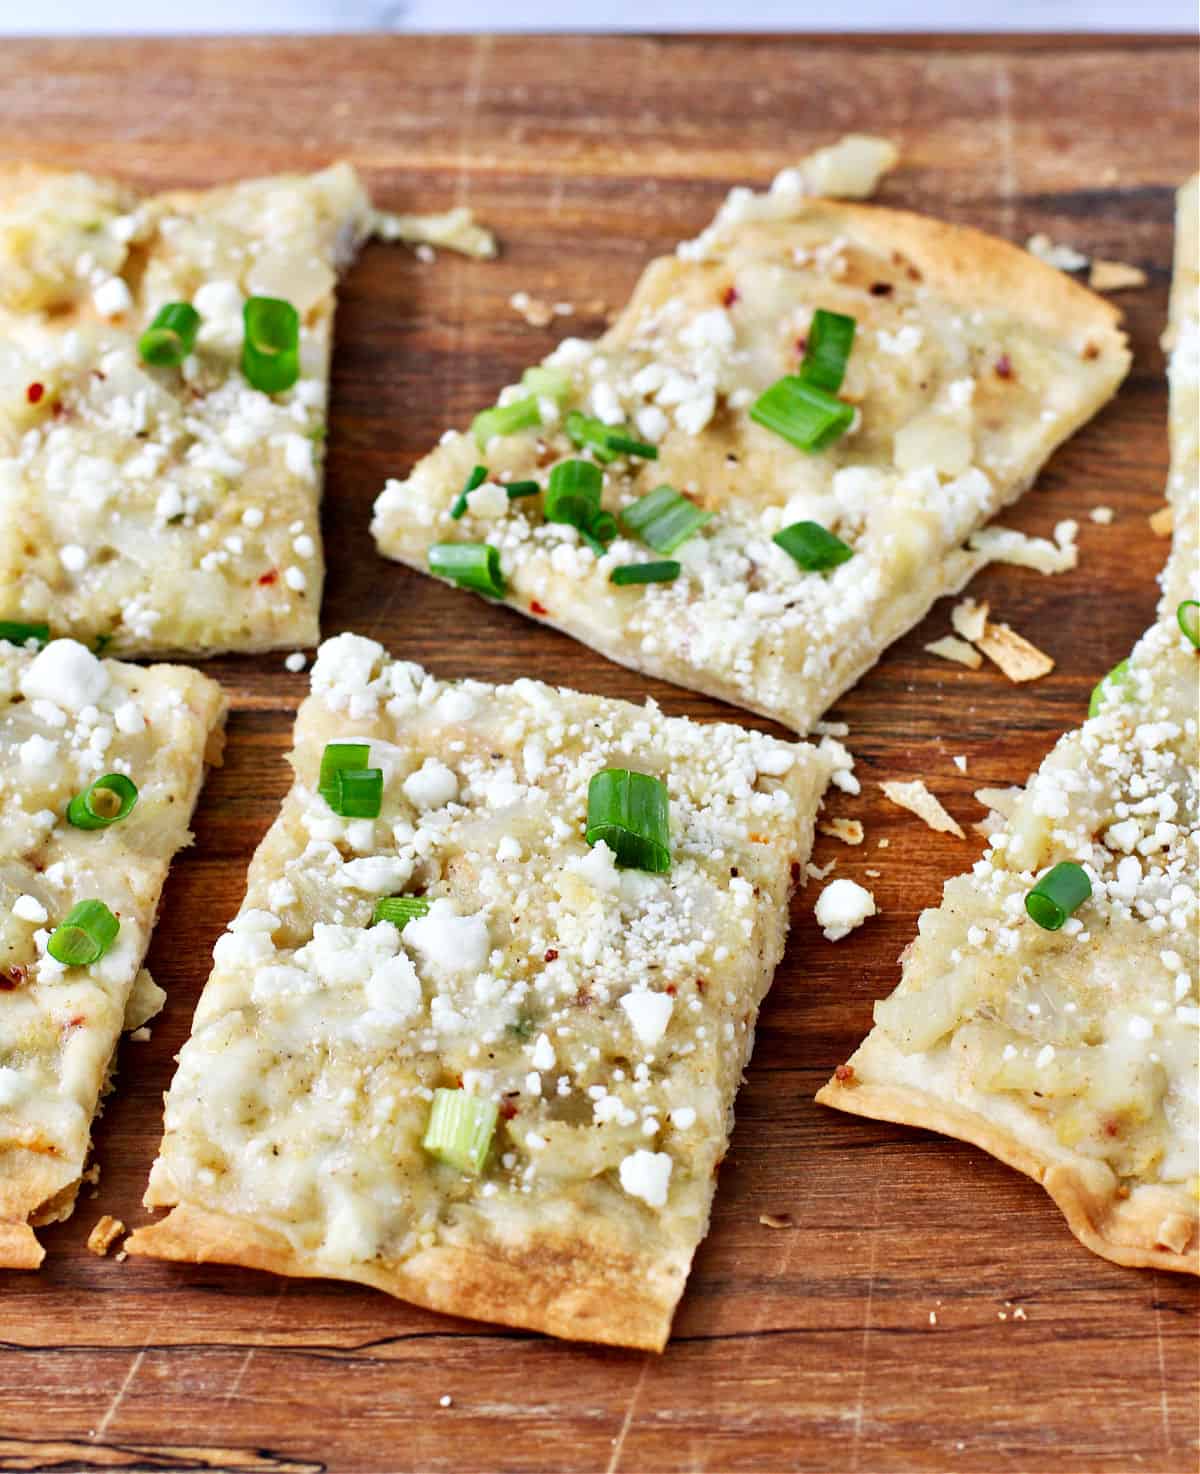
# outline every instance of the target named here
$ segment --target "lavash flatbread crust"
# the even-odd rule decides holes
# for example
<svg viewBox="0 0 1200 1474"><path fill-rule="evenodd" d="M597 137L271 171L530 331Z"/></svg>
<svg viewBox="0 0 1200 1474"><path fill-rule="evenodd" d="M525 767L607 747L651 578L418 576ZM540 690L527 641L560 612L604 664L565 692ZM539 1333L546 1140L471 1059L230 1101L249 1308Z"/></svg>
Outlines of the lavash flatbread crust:
<svg viewBox="0 0 1200 1474"><path fill-rule="evenodd" d="M1099 937L1082 967L1071 960L1072 943L1042 936L1042 955L1030 957L1032 976L1045 980L1040 1009L1087 1009L1086 986L1094 976L1117 1003L1137 1009L1121 1022L1132 1038L1143 1042L1123 1069L1131 1081L1142 1070L1165 1067L1168 1077L1161 1101L1134 1100L1124 1111L1111 1110L1106 1128L1115 1140L1143 1112L1159 1116L1161 1142L1152 1146L1141 1171L1117 1171L1083 1132L1077 1140L1048 1128L1048 1111L1012 1094L976 1088L977 1072L941 1038L923 1049L904 1050L904 1032L922 1026L887 1013L904 993L928 989L933 1009L945 1005L939 987L953 985L951 940L962 944L962 918L991 924L996 909L962 876L948 883L942 906L923 915L919 939L905 952L903 980L893 999L877 1007L877 1026L844 1068L817 1094L817 1101L854 1114L923 1127L973 1143L1038 1181L1057 1203L1074 1235L1092 1251L1119 1264L1200 1274L1200 1152L1195 1103L1198 1070L1196 916L1174 913L1155 941L1144 919L1133 927L1082 911ZM1118 686L1081 731L1064 737L1036 777L1001 836L1008 849L1028 856L1031 834L1038 826L1038 783L1049 799L1061 773L1081 775L1099 791L1112 787L1097 823L1112 825L1114 800L1137 812L1128 795L1156 794L1165 779L1178 797L1168 854L1180 854L1180 890L1195 891L1196 777L1196 656L1179 632L1175 612L1181 598L1200 598L1197 533L1200 516L1200 474L1195 407L1200 394L1200 277L1197 271L1197 180L1179 191L1176 260L1167 343L1170 350L1172 468L1167 493L1176 513L1174 544L1164 575L1158 619L1129 657L1131 693ZM1129 713L1130 702L1154 703L1151 741L1178 748L1178 765L1147 786L1112 785L1101 747L1135 752L1143 727ZM1138 988L1162 966L1175 971L1174 990L1154 1000ZM1170 1180L1151 1180L1166 1158ZM935 941L939 928L953 934Z"/></svg>
<svg viewBox="0 0 1200 1474"><path fill-rule="evenodd" d="M788 897L806 862L830 760L815 748L536 684L442 683L353 635L324 644L296 728L296 784L250 865L244 907L221 943L166 1105L165 1133L145 1202L172 1212L127 1240L129 1253L351 1279L434 1309L610 1344L662 1348L708 1213L758 1008L784 949ZM589 849L582 837L589 777L618 760L670 777L673 863L666 875L617 869L603 844ZM421 1149L432 1088L457 1084L501 1104L493 1151L477 1177L437 1163ZM387 781L379 820L338 821L314 788L326 742L366 740ZM403 929L370 923L379 890L424 893L433 909Z"/></svg>
<svg viewBox="0 0 1200 1474"><path fill-rule="evenodd" d="M783 219L732 221L707 233L703 250L652 262L614 327L594 345L569 339L544 362L571 381L570 398L558 408L542 402L543 426L477 445L473 435L451 432L404 482L391 481L377 501L372 530L382 553L425 572L432 543L489 540L499 549L509 606L575 636L619 663L770 716L801 733L942 595L960 589L988 558L968 543L974 531L1028 489L1048 455L1108 400L1129 367L1117 310L1058 271L1000 240L974 230L874 206L798 198ZM657 441L657 461L620 460L607 468L604 506L614 513L659 484L668 483L716 515L678 554L684 571L674 583L615 589L608 580L612 566L654 555L635 541L619 538L600 560L577 542L572 529L543 521L536 498L454 521L449 511L477 462L497 481L544 479L553 462L581 454L560 428L567 407L628 421L630 433ZM852 315L859 324L842 396L859 408L861 422L821 454L807 455L749 419L753 398L798 364L796 345L817 306ZM803 573L770 538L796 520L820 521L855 548L855 557L827 576ZM501 403L529 393L510 389Z"/></svg>
<svg viewBox="0 0 1200 1474"><path fill-rule="evenodd" d="M0 613L11 619L52 622L53 632L124 655L209 654L315 644L323 579L319 510L336 279L373 225L366 189L350 166L144 198L115 182L29 164L0 166L0 502ZM254 389L241 374L242 306L249 295L285 297L301 315L300 377L294 386L271 396ZM139 357L138 339L162 305L192 303L202 318L194 350L179 367L150 367Z"/></svg>
<svg viewBox="0 0 1200 1474"><path fill-rule="evenodd" d="M0 786L5 792L0 828L0 948L4 970L0 995L0 1268L37 1268L44 1255L32 1228L70 1217L89 1153L92 1119L112 1079L112 1059L122 1030L143 1024L162 996L141 968L171 856L190 841L188 825L208 765L220 761L226 703L217 684L196 672L168 666L142 668L96 659L81 647L58 641L39 656L0 643ZM45 954L46 937L77 901L101 898L120 919L121 930L110 952L90 968L62 968ZM127 819L102 830L77 830L64 820L65 803L88 782L108 771L127 771L139 787L138 805ZM84 739L106 732L108 738L97 751Z"/></svg>

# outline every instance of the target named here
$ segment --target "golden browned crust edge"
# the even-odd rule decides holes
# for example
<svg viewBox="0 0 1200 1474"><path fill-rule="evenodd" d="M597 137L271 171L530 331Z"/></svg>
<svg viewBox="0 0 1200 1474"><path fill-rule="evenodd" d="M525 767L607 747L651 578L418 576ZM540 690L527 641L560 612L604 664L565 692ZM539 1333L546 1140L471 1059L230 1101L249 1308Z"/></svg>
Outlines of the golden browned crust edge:
<svg viewBox="0 0 1200 1474"><path fill-rule="evenodd" d="M45 1252L27 1223L0 1223L0 1269L21 1269L36 1270L42 1262Z"/></svg>
<svg viewBox="0 0 1200 1474"><path fill-rule="evenodd" d="M834 1077L814 1097L818 1103L861 1116L929 1129L977 1146L1038 1182L1057 1204L1075 1238L1099 1256L1128 1267L1148 1267L1200 1275L1200 1221L1193 1226L1190 1241L1182 1252L1158 1244L1155 1234L1165 1214L1138 1200L1137 1190L1126 1199L1098 1191L1072 1163L1053 1160L981 1114L915 1088L868 1082L843 1084Z"/></svg>
<svg viewBox="0 0 1200 1474"><path fill-rule="evenodd" d="M315 1256L296 1249L282 1234L250 1221L182 1203L159 1222L137 1229L124 1245L130 1254L184 1262L234 1264L293 1277L337 1277L368 1284L397 1298L434 1311L546 1333L561 1338L658 1351L665 1346L675 1308L686 1281L691 1256L674 1265L623 1253L606 1262L586 1242L565 1234L534 1231L508 1244L489 1243L476 1247L448 1244L426 1250L400 1265L359 1264L336 1273Z"/></svg>

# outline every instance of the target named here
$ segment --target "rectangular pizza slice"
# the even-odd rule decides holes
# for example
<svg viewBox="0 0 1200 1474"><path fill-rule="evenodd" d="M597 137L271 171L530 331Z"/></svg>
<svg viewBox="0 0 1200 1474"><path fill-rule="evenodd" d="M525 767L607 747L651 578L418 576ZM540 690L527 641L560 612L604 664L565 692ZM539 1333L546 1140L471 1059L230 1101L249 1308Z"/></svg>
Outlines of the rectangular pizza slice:
<svg viewBox="0 0 1200 1474"><path fill-rule="evenodd" d="M0 169L0 602L0 618L51 623L54 632L120 654L249 651L316 643L323 573L318 517L336 276L373 225L367 195L352 167L342 164L309 176L280 176L204 191L142 197L112 182L27 165Z"/></svg>
<svg viewBox="0 0 1200 1474"><path fill-rule="evenodd" d="M729 725L701 725L644 707L521 681L508 686L442 682L356 635L324 643L296 727L293 789L251 864L244 904L222 939L166 1104L165 1134L145 1201L171 1214L132 1236L129 1252L360 1281L422 1306L580 1339L661 1348L707 1218L759 1007L784 948L790 893L804 871L830 762L821 751Z"/></svg>
<svg viewBox="0 0 1200 1474"><path fill-rule="evenodd" d="M941 905L923 913L894 995L876 1005L874 1030L816 1099L857 1114L928 1127L976 1144L1043 1183L1084 1245L1117 1263L1200 1273L1200 997L1197 974L1198 627L1200 576L1195 550L1200 501L1195 415L1200 383L1197 325L1197 200L1195 183L1181 194L1176 283L1172 299L1172 501L1176 514L1176 539L1157 620L1125 661L1096 688L1090 718L1050 752L973 870L948 882Z"/></svg>
<svg viewBox="0 0 1200 1474"><path fill-rule="evenodd" d="M1115 309L1062 274L1002 240L912 214L809 196L802 167L765 195L736 194L700 239L651 264L613 328L595 343L569 338L463 431L450 431L404 481L390 481L377 500L372 528L381 553L494 598L572 634L616 661L773 717L801 733L942 595L959 589L989 557L971 536L1029 487L1048 455L1110 398L1130 363Z"/></svg>
<svg viewBox="0 0 1200 1474"><path fill-rule="evenodd" d="M69 1217L88 1157L92 1119L109 1080L120 1032L144 1023L162 997L142 966L170 859L189 840L188 823L208 764L219 760L225 707L219 686L193 670L164 665L143 668L98 658L74 640L55 640L36 653L32 637L27 648L0 642L0 1267L36 1268L43 1256L32 1226Z"/></svg>

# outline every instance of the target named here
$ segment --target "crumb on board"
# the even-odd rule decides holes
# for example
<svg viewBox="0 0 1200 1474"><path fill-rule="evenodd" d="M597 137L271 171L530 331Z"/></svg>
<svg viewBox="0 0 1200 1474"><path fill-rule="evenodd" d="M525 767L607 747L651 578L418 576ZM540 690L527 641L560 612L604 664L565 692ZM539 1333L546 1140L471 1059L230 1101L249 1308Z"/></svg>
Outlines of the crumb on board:
<svg viewBox="0 0 1200 1474"><path fill-rule="evenodd" d="M849 724L842 721L827 721L823 720L815 723L813 730L816 735L823 736L829 736L837 738L845 738L849 736L850 732Z"/></svg>
<svg viewBox="0 0 1200 1474"><path fill-rule="evenodd" d="M849 878L841 878L833 881L823 889L817 899L814 909L815 918L826 939L832 942L840 941L878 911L872 892Z"/></svg>
<svg viewBox="0 0 1200 1474"><path fill-rule="evenodd" d="M1161 507L1148 517L1148 521L1152 531L1158 536L1163 537L1172 535L1174 524L1174 507L1168 504Z"/></svg>
<svg viewBox="0 0 1200 1474"><path fill-rule="evenodd" d="M938 1322L936 1311L930 1310L928 1316L928 1321L930 1326L936 1326Z"/></svg>
<svg viewBox="0 0 1200 1474"><path fill-rule="evenodd" d="M807 879L822 880L832 873L837 866L838 860L834 859L824 866L818 866L810 862L806 867Z"/></svg>
<svg viewBox="0 0 1200 1474"><path fill-rule="evenodd" d="M925 650L945 660L963 665L971 669L978 669L982 666L983 658L973 645L953 635L949 635L925 644Z"/></svg>
<svg viewBox="0 0 1200 1474"><path fill-rule="evenodd" d="M981 528L970 536L968 544L971 549L984 553L990 561L1034 569L1048 576L1074 569L1079 561L1077 544L1078 524L1074 519L1061 519L1053 529L1053 540L1028 535L1015 529L992 526Z"/></svg>
<svg viewBox="0 0 1200 1474"><path fill-rule="evenodd" d="M1085 254L1067 244L1054 242L1044 233L1039 232L1029 237L1026 243L1026 250L1043 262L1063 271L1078 271L1088 266L1090 258Z"/></svg>
<svg viewBox="0 0 1200 1474"><path fill-rule="evenodd" d="M959 824L945 809L937 797L930 792L922 780L918 779L908 782L891 780L880 783L886 797L895 804L915 814L930 828L937 832L946 832L965 839L965 833Z"/></svg>
<svg viewBox="0 0 1200 1474"><path fill-rule="evenodd" d="M307 658L303 651L295 651L286 656L284 662L285 669L292 673L298 673L304 670L307 662Z"/></svg>
<svg viewBox="0 0 1200 1474"><path fill-rule="evenodd" d="M758 1222L769 1229L788 1229L793 1227L793 1221L790 1215L786 1213L761 1213Z"/></svg>
<svg viewBox="0 0 1200 1474"><path fill-rule="evenodd" d="M985 602L977 603L974 599L967 597L957 603L951 611L951 623L954 630L963 640L972 643L982 637L986 629L990 608L989 604Z"/></svg>
<svg viewBox="0 0 1200 1474"><path fill-rule="evenodd" d="M883 874L880 870L872 868L867 868L864 873L869 878L878 878Z"/></svg>
<svg viewBox="0 0 1200 1474"><path fill-rule="evenodd" d="M1090 518L1094 523L1107 526L1112 524L1115 515L1113 509L1108 506L1098 506L1091 509L1089 514Z"/></svg>
<svg viewBox="0 0 1200 1474"><path fill-rule="evenodd" d="M820 821L817 826L820 833L836 838L849 845L859 845L863 843L864 837L863 825L858 819L840 818Z"/></svg>
<svg viewBox="0 0 1200 1474"><path fill-rule="evenodd" d="M1133 265L1127 263L1096 258L1092 261L1087 284L1094 291L1117 291L1145 286L1148 279L1145 271Z"/></svg>
<svg viewBox="0 0 1200 1474"><path fill-rule="evenodd" d="M989 621L982 636L975 642L978 648L999 667L1013 683L1022 683L1037 679L1054 670L1055 660L1005 624Z"/></svg>
<svg viewBox="0 0 1200 1474"><path fill-rule="evenodd" d="M149 1042L152 1036L150 1028L144 1025L132 1031L131 1031L128 1037L135 1042Z"/></svg>
<svg viewBox="0 0 1200 1474"><path fill-rule="evenodd" d="M112 1246L126 1231L124 1223L118 1218L105 1214L98 1219L89 1234L86 1244L88 1250L99 1257L105 1257Z"/></svg>
<svg viewBox="0 0 1200 1474"><path fill-rule="evenodd" d="M887 849L890 845L890 839L885 837L880 839L877 847L881 849Z"/></svg>
<svg viewBox="0 0 1200 1474"><path fill-rule="evenodd" d="M453 1404L453 1399L451 1395L447 1394L443 1394L439 1399L439 1406L443 1408L450 1408Z"/></svg>
<svg viewBox="0 0 1200 1474"><path fill-rule="evenodd" d="M968 759L966 755L959 754L952 757L953 762L958 771L965 774L968 769Z"/></svg>

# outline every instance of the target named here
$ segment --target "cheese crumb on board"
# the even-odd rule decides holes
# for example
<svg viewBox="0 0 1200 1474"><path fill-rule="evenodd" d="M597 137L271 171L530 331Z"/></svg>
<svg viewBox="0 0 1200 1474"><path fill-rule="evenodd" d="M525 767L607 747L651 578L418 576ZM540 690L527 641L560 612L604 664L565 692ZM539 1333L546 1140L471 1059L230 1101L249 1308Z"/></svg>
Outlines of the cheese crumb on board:
<svg viewBox="0 0 1200 1474"><path fill-rule="evenodd" d="M1146 285L1148 278L1143 270L1130 264L1097 258L1092 261L1088 278L1088 285L1094 291L1115 291L1141 287Z"/></svg>
<svg viewBox="0 0 1200 1474"><path fill-rule="evenodd" d="M973 643L981 639L986 630L990 606L986 602L978 603L970 598L965 598L955 605L951 613L951 623L956 633L965 641Z"/></svg>
<svg viewBox="0 0 1200 1474"><path fill-rule="evenodd" d="M994 623L989 620L982 635L976 641L977 647L997 665L1012 682L1021 683L1040 678L1054 669L1055 661L1005 623Z"/></svg>
<svg viewBox="0 0 1200 1474"><path fill-rule="evenodd" d="M1149 525L1156 536L1165 537L1172 535L1174 527L1174 507L1168 504L1156 510L1148 519Z"/></svg>
<svg viewBox="0 0 1200 1474"><path fill-rule="evenodd" d="M954 636L944 636L935 641L926 643L925 649L945 660L965 666L971 669L979 669L983 663L983 658L974 646Z"/></svg>
<svg viewBox="0 0 1200 1474"><path fill-rule="evenodd" d="M1028 238L1025 249L1047 264L1065 272L1076 272L1088 267L1090 259L1088 255L1064 243L1055 243L1045 233L1036 233Z"/></svg>
<svg viewBox="0 0 1200 1474"><path fill-rule="evenodd" d="M838 942L876 913L875 899L870 891L853 880L843 877L830 882L819 895L814 910L816 920L827 940Z"/></svg>
<svg viewBox="0 0 1200 1474"><path fill-rule="evenodd" d="M817 827L819 832L838 839L849 845L861 845L864 840L864 829L860 820L845 818L835 818L830 820L819 821Z"/></svg>
<svg viewBox="0 0 1200 1474"><path fill-rule="evenodd" d="M923 781L919 779L907 782L889 780L880 784L885 796L893 803L913 813L934 831L950 833L961 839L966 837L961 827L945 809L939 800L927 788Z"/></svg>
<svg viewBox="0 0 1200 1474"><path fill-rule="evenodd" d="M1095 524L1108 526L1113 523L1115 514L1112 508L1102 504L1091 509L1088 516Z"/></svg>

